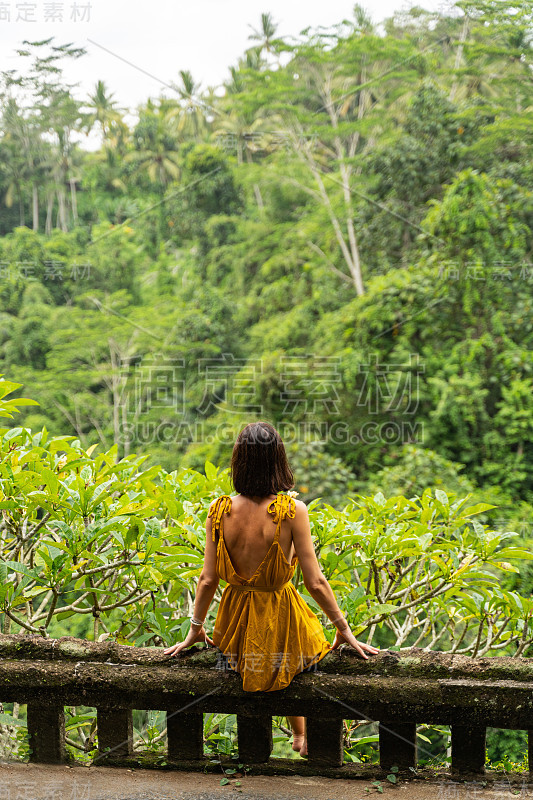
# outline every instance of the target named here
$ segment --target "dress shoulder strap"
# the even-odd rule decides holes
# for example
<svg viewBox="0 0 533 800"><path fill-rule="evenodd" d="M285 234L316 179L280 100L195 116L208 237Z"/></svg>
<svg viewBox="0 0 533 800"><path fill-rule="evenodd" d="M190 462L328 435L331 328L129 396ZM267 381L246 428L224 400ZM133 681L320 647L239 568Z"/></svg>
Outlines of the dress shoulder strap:
<svg viewBox="0 0 533 800"><path fill-rule="evenodd" d="M288 495L285 495L279 492L275 500L268 505L267 510L270 513L274 513L274 521L279 524L286 517L294 518L296 508L294 498Z"/></svg>
<svg viewBox="0 0 533 800"><path fill-rule="evenodd" d="M212 538L213 542L216 542L216 533L220 534L221 530L223 530L223 524L222 515L225 513L229 514L231 510L231 496L227 495L221 495L214 501L212 503L209 508L208 517L213 517L212 522Z"/></svg>

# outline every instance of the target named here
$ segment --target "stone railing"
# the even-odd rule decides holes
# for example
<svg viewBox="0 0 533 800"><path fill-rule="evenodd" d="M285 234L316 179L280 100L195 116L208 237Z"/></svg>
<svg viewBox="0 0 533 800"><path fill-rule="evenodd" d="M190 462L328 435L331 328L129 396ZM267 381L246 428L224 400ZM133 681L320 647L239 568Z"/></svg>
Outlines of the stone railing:
<svg viewBox="0 0 533 800"><path fill-rule="evenodd" d="M476 775L484 772L486 727L529 730L530 762L533 766L533 661L525 658L471 658L415 649L401 653L384 651L365 662L348 646L329 654L320 663L320 671L297 675L289 687L277 692L244 693L240 675L218 668L218 650L191 648L176 658L164 656L161 649L128 647L106 642L94 643L66 637L55 641L32 636L0 635L0 702L26 704L32 762L59 763L65 760L64 706L89 706L97 709L98 763L130 765L135 762L132 739L132 709L167 711L168 766L185 769L205 769L209 758L204 755L203 712L232 713L237 717L239 761L259 767L262 772L313 774L361 777L363 767L357 763L343 763L343 719L379 721L380 768L388 770L395 765L402 772L417 768L416 724L451 725L451 772ZM308 760L272 758L272 715L302 715L307 717Z"/></svg>

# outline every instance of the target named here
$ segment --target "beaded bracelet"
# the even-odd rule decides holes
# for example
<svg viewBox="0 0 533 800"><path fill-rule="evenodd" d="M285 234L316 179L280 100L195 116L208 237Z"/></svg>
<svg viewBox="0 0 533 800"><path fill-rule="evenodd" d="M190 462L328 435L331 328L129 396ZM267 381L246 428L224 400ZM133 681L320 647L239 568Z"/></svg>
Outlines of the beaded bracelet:
<svg viewBox="0 0 533 800"><path fill-rule="evenodd" d="M205 621L197 620L193 616L190 617L191 621L191 625L198 626L203 626L204 622Z"/></svg>

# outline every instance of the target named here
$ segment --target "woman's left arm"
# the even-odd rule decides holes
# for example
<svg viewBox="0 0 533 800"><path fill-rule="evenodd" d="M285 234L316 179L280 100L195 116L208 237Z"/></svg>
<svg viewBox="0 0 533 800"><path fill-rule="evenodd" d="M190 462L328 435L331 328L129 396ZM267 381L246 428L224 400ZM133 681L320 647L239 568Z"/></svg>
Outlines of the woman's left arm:
<svg viewBox="0 0 533 800"><path fill-rule="evenodd" d="M220 580L216 572L216 546L212 539L211 519L208 515L206 522L206 541L204 563L198 582L194 608L193 617L198 620L205 620L209 608ZM214 646L213 641L208 637L204 626L192 626L184 641L164 650L164 655L176 655L182 650L198 642L206 642Z"/></svg>

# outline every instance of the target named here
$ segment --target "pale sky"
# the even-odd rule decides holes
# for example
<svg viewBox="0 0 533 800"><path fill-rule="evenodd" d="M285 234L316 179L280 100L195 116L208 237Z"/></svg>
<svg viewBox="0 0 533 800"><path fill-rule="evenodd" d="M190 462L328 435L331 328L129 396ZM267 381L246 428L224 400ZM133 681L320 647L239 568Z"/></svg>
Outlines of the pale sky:
<svg viewBox="0 0 533 800"><path fill-rule="evenodd" d="M188 69L203 86L219 86L228 76L228 70L252 43L248 38L252 26L258 28L261 12L271 12L278 25L279 36L297 36L304 27L328 26L352 17L353 0L209 0L91 0L90 6L85 0L54 2L43 1L3 0L0 4L0 71L22 68L24 61L15 52L15 48L21 48L23 40L37 41L54 36L54 44L73 43L88 50L87 55L65 67L66 80L81 83L76 96L82 98L92 91L98 79L104 80L120 105L133 111L150 96L170 95L172 90L163 83L177 82L179 69ZM393 13L418 4L407 0L368 0L361 3L376 23ZM420 5L433 12L443 5L442 0L420 0ZM71 21L71 14L77 14L77 21Z"/></svg>

